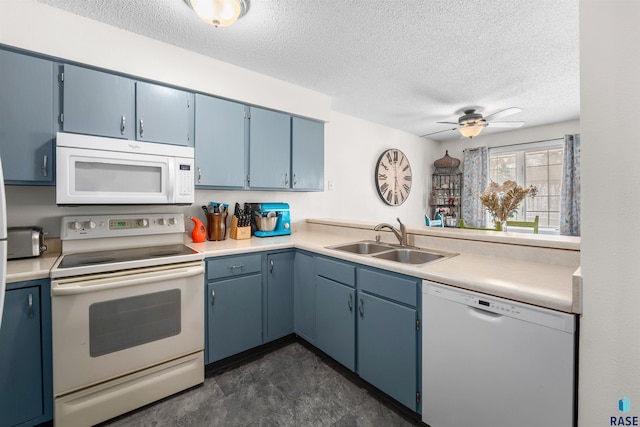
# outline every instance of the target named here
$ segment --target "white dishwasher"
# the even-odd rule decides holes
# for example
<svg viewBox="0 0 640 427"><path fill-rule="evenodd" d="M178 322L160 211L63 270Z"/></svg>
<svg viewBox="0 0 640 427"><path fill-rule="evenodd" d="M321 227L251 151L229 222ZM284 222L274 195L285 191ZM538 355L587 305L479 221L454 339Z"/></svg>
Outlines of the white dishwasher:
<svg viewBox="0 0 640 427"><path fill-rule="evenodd" d="M570 427L574 425L575 319L573 315L429 282L423 281L422 326L422 421L433 427Z"/></svg>

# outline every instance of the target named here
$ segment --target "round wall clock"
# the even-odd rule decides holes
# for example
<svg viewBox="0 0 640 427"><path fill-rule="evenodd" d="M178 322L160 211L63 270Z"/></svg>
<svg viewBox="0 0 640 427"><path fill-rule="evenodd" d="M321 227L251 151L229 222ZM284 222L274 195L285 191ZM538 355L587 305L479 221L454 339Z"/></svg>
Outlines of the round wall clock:
<svg viewBox="0 0 640 427"><path fill-rule="evenodd" d="M405 202L409 195L411 189L412 179L412 173L409 161L402 151L395 149L389 149L381 154L376 164L375 175L375 180L378 193L382 200L389 205L394 206L398 206Z"/></svg>

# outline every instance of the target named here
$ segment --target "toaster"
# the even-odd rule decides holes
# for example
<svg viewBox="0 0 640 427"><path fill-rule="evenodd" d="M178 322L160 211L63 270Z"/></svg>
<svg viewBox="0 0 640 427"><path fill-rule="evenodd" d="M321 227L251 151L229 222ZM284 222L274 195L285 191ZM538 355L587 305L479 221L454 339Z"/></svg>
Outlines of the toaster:
<svg viewBox="0 0 640 427"><path fill-rule="evenodd" d="M9 227L7 230L8 234L7 245L8 250L7 259L12 259L34 257L40 256L47 248L44 244L44 232L42 227L36 226L25 226L23 227Z"/></svg>

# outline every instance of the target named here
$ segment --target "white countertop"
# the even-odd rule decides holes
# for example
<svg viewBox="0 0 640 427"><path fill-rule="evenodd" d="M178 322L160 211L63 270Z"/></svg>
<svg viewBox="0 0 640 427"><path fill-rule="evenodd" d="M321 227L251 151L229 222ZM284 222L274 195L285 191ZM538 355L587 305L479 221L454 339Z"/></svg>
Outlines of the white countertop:
<svg viewBox="0 0 640 427"><path fill-rule="evenodd" d="M205 253L205 258L268 250L295 248L313 252L445 284L561 311L579 313L580 305L574 296L574 276L575 268L462 253L455 256L420 266L399 263L326 248L330 246L357 241L353 237L305 231L300 231L288 236L261 238L254 237L246 240L236 240L228 239L220 242L186 243L190 247ZM434 248L434 252L442 252Z"/></svg>
<svg viewBox="0 0 640 427"><path fill-rule="evenodd" d="M263 238L254 237L244 240L228 239L216 242L192 243L189 235L185 235L185 244L194 249L204 253L205 258L281 249L296 248L313 252L445 284L561 311L579 313L581 309L580 298L580 281L575 278L576 268L464 253L420 266L399 263L326 248L330 246L362 240L352 236L309 231L296 231L292 235ZM8 261L7 274L7 282L30 280L49 277L49 271L59 256L59 253L49 253L41 257ZM435 248L430 248L437 252L442 252Z"/></svg>

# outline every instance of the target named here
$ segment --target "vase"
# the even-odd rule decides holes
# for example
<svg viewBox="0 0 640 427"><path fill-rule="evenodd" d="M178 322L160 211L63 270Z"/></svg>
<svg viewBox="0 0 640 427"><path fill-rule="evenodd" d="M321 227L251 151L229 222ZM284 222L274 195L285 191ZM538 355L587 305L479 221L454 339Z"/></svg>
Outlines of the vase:
<svg viewBox="0 0 640 427"><path fill-rule="evenodd" d="M497 221L496 224L496 230L499 231L506 232L507 230L507 221Z"/></svg>

